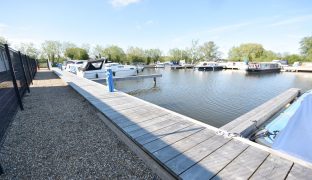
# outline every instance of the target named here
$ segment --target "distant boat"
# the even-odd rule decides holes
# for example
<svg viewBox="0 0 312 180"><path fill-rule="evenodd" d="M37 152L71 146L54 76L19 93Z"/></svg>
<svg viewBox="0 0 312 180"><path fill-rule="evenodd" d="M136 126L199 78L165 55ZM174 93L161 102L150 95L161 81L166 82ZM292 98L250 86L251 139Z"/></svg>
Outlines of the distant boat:
<svg viewBox="0 0 312 180"><path fill-rule="evenodd" d="M79 68L78 72L77 73L78 76L83 77L89 79L106 78L107 69L112 69L113 75L113 76L120 77L124 77L133 76L137 75L137 67L129 65L124 65L117 63L108 62L104 59L100 59L102 60L89 61L86 66L85 68Z"/></svg>
<svg viewBox="0 0 312 180"><path fill-rule="evenodd" d="M155 65L155 68L165 68L165 63L162 63L158 61Z"/></svg>
<svg viewBox="0 0 312 180"><path fill-rule="evenodd" d="M195 70L196 69L199 71L213 71L222 70L223 68L224 67L215 62L200 62L199 64L195 66Z"/></svg>
<svg viewBox="0 0 312 180"><path fill-rule="evenodd" d="M67 60L69 61L65 61L65 65L63 66L62 66L66 71L76 74L79 67L80 68L84 68L86 65L88 61L89 60Z"/></svg>
<svg viewBox="0 0 312 180"><path fill-rule="evenodd" d="M261 62L257 63L250 63L248 64L248 68L245 70L248 72L280 72L281 70L281 68L279 64L278 63L270 62Z"/></svg>

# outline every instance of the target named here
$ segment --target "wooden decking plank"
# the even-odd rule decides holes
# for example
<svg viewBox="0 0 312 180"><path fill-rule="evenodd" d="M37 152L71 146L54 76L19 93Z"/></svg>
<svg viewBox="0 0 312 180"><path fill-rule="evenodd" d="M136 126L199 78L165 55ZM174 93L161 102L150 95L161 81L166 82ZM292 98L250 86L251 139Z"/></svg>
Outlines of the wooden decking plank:
<svg viewBox="0 0 312 180"><path fill-rule="evenodd" d="M269 154L268 152L262 151L257 148L250 146L233 161L228 165L213 178L216 179L237 179L238 177L241 179L248 179L253 173L261 164L266 158Z"/></svg>
<svg viewBox="0 0 312 180"><path fill-rule="evenodd" d="M231 141L227 143L209 155L181 174L180 177L184 179L209 179L213 177L214 176L235 158L245 150L248 146L248 145L238 141L232 140Z"/></svg>
<svg viewBox="0 0 312 180"><path fill-rule="evenodd" d="M146 107L146 105L141 105L143 106L140 106L137 108L124 109L120 110L116 111L118 110L105 111L105 114L108 116L110 116L110 118L117 119L122 116L120 115L124 113L128 114L133 113L139 112L137 113L142 113L149 112L149 111Z"/></svg>
<svg viewBox="0 0 312 180"><path fill-rule="evenodd" d="M166 112L161 112L163 113L155 114L150 114L146 116L140 117L136 118L138 119L132 119L131 121L121 122L117 124L122 128L123 128L133 125L137 123L153 120L156 118L165 116L166 115L170 115L170 114ZM172 116L170 116L170 119L172 119ZM169 120L169 117L167 117L168 119L166 120Z"/></svg>
<svg viewBox="0 0 312 180"><path fill-rule="evenodd" d="M285 179L293 163L287 160L271 154L256 171L252 176L250 179Z"/></svg>
<svg viewBox="0 0 312 180"><path fill-rule="evenodd" d="M211 138L186 151L184 153L177 156L169 161L165 163L167 167L171 169L174 172L179 175L180 174L192 166L205 157L219 148L230 140L231 139L226 139L222 136L221 136L216 135Z"/></svg>
<svg viewBox="0 0 312 180"><path fill-rule="evenodd" d="M170 119L165 121L159 122L157 123L152 126L148 126L144 128L143 128L133 131L127 133L133 138L136 138L144 135L148 133L151 133L160 129L161 129L165 128L174 124L177 124L179 122L178 120ZM167 118L161 117L158 118L165 119Z"/></svg>
<svg viewBox="0 0 312 180"><path fill-rule="evenodd" d="M166 162L187 150L206 140L210 138L216 134L210 130L205 129L203 130L198 132L194 134L193 134L186 138L176 142L170 146L168 146L153 153L153 155L159 159L162 163L165 163Z"/></svg>
<svg viewBox="0 0 312 180"><path fill-rule="evenodd" d="M177 123L170 126L168 126L164 128L152 132L139 137L135 138L136 141L142 145L143 145L150 142L165 136L169 135L178 131L179 130L189 126L193 124L192 123L183 121L181 121Z"/></svg>
<svg viewBox="0 0 312 180"><path fill-rule="evenodd" d="M179 141L179 140L191 135L201 130L205 129L204 127L197 125L193 125L177 131L169 135L165 136L164 137L151 142L144 145L144 148L148 150L149 152L154 153L154 152L172 144L175 142Z"/></svg>
<svg viewBox="0 0 312 180"><path fill-rule="evenodd" d="M304 179L312 179L312 169L305 167L296 163L295 163L289 173L287 177L287 179L291 180Z"/></svg>
<svg viewBox="0 0 312 180"><path fill-rule="evenodd" d="M130 133L128 132L136 131L140 129L146 128L150 126L154 126L155 124L160 123L166 121L172 117L172 115L170 114L165 114L165 115L155 118L152 119L148 121L145 121L133 124L129 126L123 128L124 131Z"/></svg>

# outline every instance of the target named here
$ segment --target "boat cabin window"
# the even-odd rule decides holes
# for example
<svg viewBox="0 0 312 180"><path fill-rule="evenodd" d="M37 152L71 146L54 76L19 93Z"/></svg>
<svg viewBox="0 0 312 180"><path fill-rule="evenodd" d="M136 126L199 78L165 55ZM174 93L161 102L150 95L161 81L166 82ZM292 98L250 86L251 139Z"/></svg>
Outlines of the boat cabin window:
<svg viewBox="0 0 312 180"><path fill-rule="evenodd" d="M75 64L83 64L83 62L78 62Z"/></svg>

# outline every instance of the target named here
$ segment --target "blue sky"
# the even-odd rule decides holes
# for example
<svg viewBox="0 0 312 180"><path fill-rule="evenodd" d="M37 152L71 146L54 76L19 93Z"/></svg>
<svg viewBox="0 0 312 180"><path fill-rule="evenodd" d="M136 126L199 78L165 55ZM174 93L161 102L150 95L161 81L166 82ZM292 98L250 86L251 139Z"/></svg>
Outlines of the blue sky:
<svg viewBox="0 0 312 180"><path fill-rule="evenodd" d="M23 42L33 42L38 45L45 40L71 41L77 44L88 43L92 45L99 44L103 45L114 44L118 45L125 49L130 46L136 46L144 48L160 48L165 53L171 48L184 48L190 46L192 39L199 39L200 43L212 40L217 44L224 57L226 57L229 49L240 44L249 42L260 43L267 49L279 52L299 53L299 42L302 37L312 35L312 0L306 0L26 0L0 0L1 17L0 22L0 36L7 37L14 45Z"/></svg>

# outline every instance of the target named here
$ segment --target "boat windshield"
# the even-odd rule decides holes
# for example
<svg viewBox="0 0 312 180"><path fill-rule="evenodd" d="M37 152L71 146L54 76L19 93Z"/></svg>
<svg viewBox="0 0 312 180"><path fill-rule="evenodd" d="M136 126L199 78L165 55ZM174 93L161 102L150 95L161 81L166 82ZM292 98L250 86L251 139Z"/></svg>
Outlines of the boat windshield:
<svg viewBox="0 0 312 180"><path fill-rule="evenodd" d="M88 65L87 65L85 70L88 71L94 70L98 70L102 69L103 62L89 62Z"/></svg>

